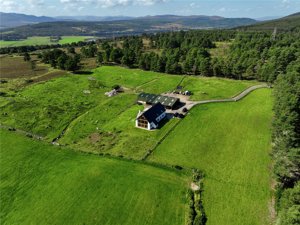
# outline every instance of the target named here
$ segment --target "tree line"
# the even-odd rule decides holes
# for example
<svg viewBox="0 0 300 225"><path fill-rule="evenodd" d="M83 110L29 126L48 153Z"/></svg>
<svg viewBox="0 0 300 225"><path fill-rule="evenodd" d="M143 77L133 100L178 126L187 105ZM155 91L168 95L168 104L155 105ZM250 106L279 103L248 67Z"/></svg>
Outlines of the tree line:
<svg viewBox="0 0 300 225"><path fill-rule="evenodd" d="M0 49L0 53L29 51L46 48L68 48L81 47L81 56L87 58L96 57L99 64L112 63L134 68L172 74L182 74L206 76L213 76L237 79L254 79L273 83L276 79L278 75L286 73L289 65L300 57L300 31L281 33L274 37L271 33L265 32L243 32L228 30L223 30L203 31L195 30L193 31L186 31L152 34L145 34L141 36L131 36L102 40L96 42L86 43L82 42L61 46L32 46ZM227 43L229 47L223 55L211 55L212 50L216 48L216 42L220 42Z"/></svg>
<svg viewBox="0 0 300 225"><path fill-rule="evenodd" d="M103 63L113 62L127 66L131 68L140 68L140 69L173 74L183 74L207 76L214 76L237 79L254 79L273 83L279 74L286 73L288 66L300 56L300 32L295 32L283 33L279 34L274 38L271 33L263 32L240 32L219 30L221 31L195 31L163 33L152 35L146 35L139 37L128 37L114 41L105 41L102 44L103 51L97 54L98 62ZM216 47L215 42L226 42L230 46L225 55L212 56L210 51ZM122 46L116 47L117 42L122 43ZM142 42L149 42L146 44Z"/></svg>
<svg viewBox="0 0 300 225"><path fill-rule="evenodd" d="M278 214L278 220L280 225L293 225L300 224L300 59L297 60L287 67L287 72L278 76L278 78L275 83L274 94L275 99L274 106L273 137L273 148L274 170L277 182L277 202L276 207Z"/></svg>

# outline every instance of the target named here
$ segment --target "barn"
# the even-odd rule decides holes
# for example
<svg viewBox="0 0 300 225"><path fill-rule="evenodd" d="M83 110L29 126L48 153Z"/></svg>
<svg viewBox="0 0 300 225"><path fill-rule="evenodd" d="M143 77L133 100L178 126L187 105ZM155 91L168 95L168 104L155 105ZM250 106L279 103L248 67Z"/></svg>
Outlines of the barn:
<svg viewBox="0 0 300 225"><path fill-rule="evenodd" d="M152 94L146 93L142 93L140 94L139 94L137 102L139 103L151 105L154 105L158 103L161 103L165 108L170 109L174 109L176 106L180 101L180 99L178 98L171 97L159 95Z"/></svg>
<svg viewBox="0 0 300 225"><path fill-rule="evenodd" d="M136 127L144 129L150 130L158 128L160 123L166 116L166 111L164 107L161 103L158 102L149 109L143 112L139 112L139 113L136 119Z"/></svg>

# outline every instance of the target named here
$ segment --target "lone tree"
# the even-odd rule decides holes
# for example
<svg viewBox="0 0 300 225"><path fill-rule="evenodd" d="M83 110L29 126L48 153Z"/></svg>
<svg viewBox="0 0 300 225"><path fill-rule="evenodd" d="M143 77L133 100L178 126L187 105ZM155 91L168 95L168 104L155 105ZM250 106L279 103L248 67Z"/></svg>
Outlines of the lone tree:
<svg viewBox="0 0 300 225"><path fill-rule="evenodd" d="M30 61L31 59L31 58L28 52L25 52L24 55L23 60L26 61Z"/></svg>
<svg viewBox="0 0 300 225"><path fill-rule="evenodd" d="M32 71L35 71L36 67L36 61L31 61L31 67Z"/></svg>

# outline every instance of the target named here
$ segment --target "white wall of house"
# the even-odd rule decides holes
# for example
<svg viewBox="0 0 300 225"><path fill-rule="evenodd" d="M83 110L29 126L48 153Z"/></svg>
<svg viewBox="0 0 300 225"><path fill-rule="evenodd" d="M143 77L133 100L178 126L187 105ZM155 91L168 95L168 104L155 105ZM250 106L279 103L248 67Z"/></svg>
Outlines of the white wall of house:
<svg viewBox="0 0 300 225"><path fill-rule="evenodd" d="M148 125L147 129L150 130L155 129L159 126L156 126L156 124L152 122L151 125L148 121ZM166 117L166 113L164 111L164 113L160 115L160 116L156 118L157 123L158 123ZM142 128L138 126L138 117L137 118L135 121L135 126L138 128ZM138 116L140 116L142 114L139 112Z"/></svg>

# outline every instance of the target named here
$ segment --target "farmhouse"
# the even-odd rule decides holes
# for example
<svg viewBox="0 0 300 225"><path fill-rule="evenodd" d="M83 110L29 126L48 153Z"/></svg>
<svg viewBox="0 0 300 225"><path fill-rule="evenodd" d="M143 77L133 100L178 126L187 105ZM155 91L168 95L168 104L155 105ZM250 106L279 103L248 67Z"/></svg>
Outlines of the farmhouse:
<svg viewBox="0 0 300 225"><path fill-rule="evenodd" d="M159 95L152 94L146 93L142 93L140 94L139 94L137 102L144 104L153 105L159 103L165 107L165 108L170 109L174 109L175 106L180 102L179 98L170 97Z"/></svg>
<svg viewBox="0 0 300 225"><path fill-rule="evenodd" d="M149 109L143 112L139 112L139 113L136 119L136 127L149 130L156 129L159 125L162 120L166 117L166 111L164 107L161 103L158 102Z"/></svg>

